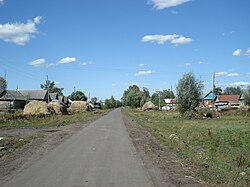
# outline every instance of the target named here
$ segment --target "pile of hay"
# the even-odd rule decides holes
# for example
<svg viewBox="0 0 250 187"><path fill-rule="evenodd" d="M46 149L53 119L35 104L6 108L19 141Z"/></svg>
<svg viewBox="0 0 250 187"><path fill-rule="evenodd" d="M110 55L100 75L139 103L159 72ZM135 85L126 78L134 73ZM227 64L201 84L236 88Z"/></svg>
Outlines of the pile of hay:
<svg viewBox="0 0 250 187"><path fill-rule="evenodd" d="M43 114L45 115L50 114L50 112L48 108L47 103L42 101L35 101L28 103L25 107L23 111L23 114L26 115L39 115Z"/></svg>
<svg viewBox="0 0 250 187"><path fill-rule="evenodd" d="M68 113L66 105L59 101L53 101L49 103L48 106L49 110L53 113L59 115L67 115Z"/></svg>
<svg viewBox="0 0 250 187"><path fill-rule="evenodd" d="M152 110L156 108L154 104L150 101L149 101L145 103L142 108L143 111L148 110Z"/></svg>
<svg viewBox="0 0 250 187"><path fill-rule="evenodd" d="M75 113L84 111L88 111L89 110L89 106L87 102L83 101L73 101L71 104L71 105L68 110L70 113Z"/></svg>

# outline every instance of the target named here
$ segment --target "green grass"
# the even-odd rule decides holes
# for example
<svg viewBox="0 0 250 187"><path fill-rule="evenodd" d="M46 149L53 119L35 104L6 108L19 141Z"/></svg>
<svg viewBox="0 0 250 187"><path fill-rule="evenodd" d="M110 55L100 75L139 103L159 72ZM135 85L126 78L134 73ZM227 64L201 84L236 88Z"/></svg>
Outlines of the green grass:
<svg viewBox="0 0 250 187"><path fill-rule="evenodd" d="M147 130L165 145L174 151L187 164L192 168L188 174L200 177L204 180L216 185L227 186L248 186L250 182L250 117L245 115L224 115L211 120L187 120L180 118L178 112L154 111L148 111L144 112L130 109L125 109L125 111L131 117L140 125Z"/></svg>
<svg viewBox="0 0 250 187"><path fill-rule="evenodd" d="M90 112L89 111L78 113L67 115L49 115L31 116L27 116L11 114L3 115L2 113L0 116L0 129L3 128L7 127L20 128L39 128L50 127L67 125L73 123L81 121L82 122L86 121L93 117L97 116L101 116L101 115L106 113L111 110L99 110Z"/></svg>
<svg viewBox="0 0 250 187"><path fill-rule="evenodd" d="M0 158L4 155L5 155L9 154L13 152L17 149L19 149L25 145L25 144L30 143L30 141L36 138L36 136L27 136L23 137L15 136L7 136L5 137L3 138L5 139L0 140L0 147L5 147L5 149L1 150L0 153Z"/></svg>

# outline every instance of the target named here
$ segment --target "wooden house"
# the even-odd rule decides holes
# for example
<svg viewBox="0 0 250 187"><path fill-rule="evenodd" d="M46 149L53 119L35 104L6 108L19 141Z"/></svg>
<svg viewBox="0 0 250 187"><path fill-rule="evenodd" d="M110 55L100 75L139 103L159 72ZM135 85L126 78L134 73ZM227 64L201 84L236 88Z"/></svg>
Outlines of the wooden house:
<svg viewBox="0 0 250 187"><path fill-rule="evenodd" d="M50 96L49 95L47 90L19 90L19 91L24 97L27 101L41 101L50 102L51 100Z"/></svg>
<svg viewBox="0 0 250 187"><path fill-rule="evenodd" d="M216 100L215 105L217 109L232 108L239 108L243 102L242 103L243 99L242 95L219 95Z"/></svg>
<svg viewBox="0 0 250 187"><path fill-rule="evenodd" d="M25 98L19 91L5 90L4 91L0 93L0 109L5 110L19 109L23 109L26 103L26 99Z"/></svg>
<svg viewBox="0 0 250 187"><path fill-rule="evenodd" d="M210 91L210 92L203 96L202 95L201 101L201 105L207 107L211 108L212 106L213 108L213 104L214 104L217 97L217 95L212 91Z"/></svg>

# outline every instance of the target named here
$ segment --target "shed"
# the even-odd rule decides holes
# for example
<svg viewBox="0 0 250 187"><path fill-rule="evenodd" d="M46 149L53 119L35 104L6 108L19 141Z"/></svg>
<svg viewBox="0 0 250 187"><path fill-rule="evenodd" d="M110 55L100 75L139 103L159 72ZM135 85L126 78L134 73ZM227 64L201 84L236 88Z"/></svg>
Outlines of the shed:
<svg viewBox="0 0 250 187"><path fill-rule="evenodd" d="M19 92L23 95L26 100L31 101L43 101L48 102L48 100L51 101L51 99L49 95L47 90L19 90Z"/></svg>
<svg viewBox="0 0 250 187"><path fill-rule="evenodd" d="M238 108L240 106L241 96L242 95L219 95L216 100L215 104L216 108L220 109L221 108L228 108L226 107Z"/></svg>
<svg viewBox="0 0 250 187"><path fill-rule="evenodd" d="M26 100L24 96L18 91L8 90L4 90L0 95L0 109L23 109L26 103Z"/></svg>

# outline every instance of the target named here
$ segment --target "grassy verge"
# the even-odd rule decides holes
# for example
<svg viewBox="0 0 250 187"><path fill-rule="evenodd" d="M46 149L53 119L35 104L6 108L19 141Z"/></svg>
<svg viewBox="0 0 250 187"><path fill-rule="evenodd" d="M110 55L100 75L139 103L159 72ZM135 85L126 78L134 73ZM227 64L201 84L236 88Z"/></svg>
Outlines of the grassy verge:
<svg viewBox="0 0 250 187"><path fill-rule="evenodd" d="M186 120L179 117L178 113L174 112L158 111L149 111L145 112L129 109L125 109L125 112L131 117L140 125L147 130L153 135L162 143L178 154L183 160L187 164L192 168L187 174L197 176L212 184L223 186L249 186L250 182L250 117L245 115L224 115L212 120Z"/></svg>
<svg viewBox="0 0 250 187"><path fill-rule="evenodd" d="M15 150L20 148L24 146L25 144L30 143L31 140L37 138L34 136L27 136L23 137L15 136L6 136L8 137L4 137L4 139L1 139L0 142L0 146L2 149L0 151L0 158L4 155L9 154L15 151Z"/></svg>
<svg viewBox="0 0 250 187"><path fill-rule="evenodd" d="M8 116L4 115L0 115L0 129L3 128L7 127L20 128L39 128L50 127L67 125L73 123L81 121L86 121L93 117L97 117L102 115L105 114L111 110L97 110L97 111L77 113L69 115L51 115L31 116L21 116L23 115L16 116L12 114L8 114Z"/></svg>

